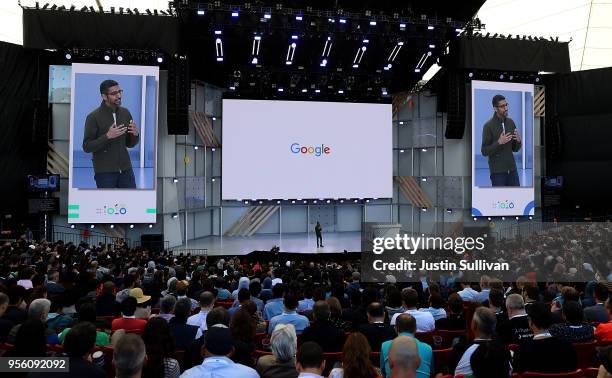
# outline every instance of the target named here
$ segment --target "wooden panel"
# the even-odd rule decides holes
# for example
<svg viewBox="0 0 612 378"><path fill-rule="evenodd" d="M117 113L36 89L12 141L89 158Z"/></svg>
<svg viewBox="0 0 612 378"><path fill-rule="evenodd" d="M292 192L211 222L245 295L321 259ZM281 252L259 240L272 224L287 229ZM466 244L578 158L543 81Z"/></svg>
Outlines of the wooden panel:
<svg viewBox="0 0 612 378"><path fill-rule="evenodd" d="M196 131L201 140L205 146L210 147L220 147L220 143L213 131L211 123L207 115L201 112L190 112L191 117Z"/></svg>
<svg viewBox="0 0 612 378"><path fill-rule="evenodd" d="M47 167L47 172L54 174L59 174L63 177L68 177L69 172L69 168L68 159L60 152L58 150L52 142L48 142Z"/></svg>
<svg viewBox="0 0 612 378"><path fill-rule="evenodd" d="M395 176L395 181L398 183L400 191L413 206L423 208L429 208L433 207L432 203L426 194L421 188L415 178L411 176Z"/></svg>
<svg viewBox="0 0 612 378"><path fill-rule="evenodd" d="M537 117L544 117L545 115L545 88L542 86L536 86L535 88L534 103L534 116Z"/></svg>
<svg viewBox="0 0 612 378"><path fill-rule="evenodd" d="M255 206L257 207L252 207L241 217L225 232L224 236L252 236L279 208L279 206Z"/></svg>

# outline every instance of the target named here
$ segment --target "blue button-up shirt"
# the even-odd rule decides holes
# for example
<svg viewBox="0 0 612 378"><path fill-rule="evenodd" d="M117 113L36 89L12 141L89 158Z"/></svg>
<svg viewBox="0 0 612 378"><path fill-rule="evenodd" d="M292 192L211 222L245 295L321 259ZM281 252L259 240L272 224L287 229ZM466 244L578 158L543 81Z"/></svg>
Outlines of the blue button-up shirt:
<svg viewBox="0 0 612 378"><path fill-rule="evenodd" d="M238 377L243 378L259 378L259 374L253 369L241 364L235 363L230 359L224 356L213 356L205 359L203 363L185 371L180 377L185 378L234 378Z"/></svg>
<svg viewBox="0 0 612 378"><path fill-rule="evenodd" d="M263 313L264 320L271 320L275 316L282 314L284 309L283 298L273 298L268 301L265 305Z"/></svg>
<svg viewBox="0 0 612 378"><path fill-rule="evenodd" d="M302 333L303 330L310 325L308 318L302 315L298 314L294 311L290 312L285 312L272 318L269 323L268 333L272 333L278 324L290 324L294 325L296 333L298 334Z"/></svg>

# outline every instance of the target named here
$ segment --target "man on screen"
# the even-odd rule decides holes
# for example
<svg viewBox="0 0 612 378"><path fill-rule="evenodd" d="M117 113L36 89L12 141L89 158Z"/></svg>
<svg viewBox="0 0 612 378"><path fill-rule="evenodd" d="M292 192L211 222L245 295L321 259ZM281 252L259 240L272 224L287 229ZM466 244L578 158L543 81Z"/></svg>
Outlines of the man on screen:
<svg viewBox="0 0 612 378"><path fill-rule="evenodd" d="M83 142L83 151L93 154L94 177L98 188L136 188L135 179L129 154L127 149L135 146L139 140L139 132L128 109L121 107L122 91L118 83L113 80L105 80L100 85L100 92L102 99L101 105L90 113L86 118Z"/></svg>
<svg viewBox="0 0 612 378"><path fill-rule="evenodd" d="M512 153L519 151L521 147L521 139L514 121L508 117L508 103L504 96L498 94L493 97L492 102L494 113L493 117L484 124L482 134L482 145L481 149L482 155L488 157L488 161L492 186L520 186L515 159Z"/></svg>

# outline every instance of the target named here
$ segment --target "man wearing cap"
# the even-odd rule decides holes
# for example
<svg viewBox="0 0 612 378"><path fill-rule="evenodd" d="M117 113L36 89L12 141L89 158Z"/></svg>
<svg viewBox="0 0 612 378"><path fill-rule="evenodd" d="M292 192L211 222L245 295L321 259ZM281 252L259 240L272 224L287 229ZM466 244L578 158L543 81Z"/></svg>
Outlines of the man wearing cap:
<svg viewBox="0 0 612 378"><path fill-rule="evenodd" d="M230 359L234 352L234 340L229 329L222 327L214 326L210 328L206 333L204 339L204 344L202 347L202 353L205 358L201 364L185 371L180 378L213 378L238 378L259 378L258 374L254 369L238 363L235 363Z"/></svg>

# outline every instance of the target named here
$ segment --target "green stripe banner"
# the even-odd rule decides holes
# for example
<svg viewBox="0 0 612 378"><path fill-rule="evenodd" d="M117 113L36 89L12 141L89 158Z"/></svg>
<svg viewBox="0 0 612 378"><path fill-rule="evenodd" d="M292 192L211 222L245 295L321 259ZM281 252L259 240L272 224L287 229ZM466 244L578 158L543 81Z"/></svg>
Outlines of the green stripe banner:
<svg viewBox="0 0 612 378"><path fill-rule="evenodd" d="M156 208L148 208L147 207L146 212L149 213L155 214L156 212Z"/></svg>
<svg viewBox="0 0 612 378"><path fill-rule="evenodd" d="M78 210L80 209L80 205L69 204L68 206L68 210Z"/></svg>
<svg viewBox="0 0 612 378"><path fill-rule="evenodd" d="M77 213L68 213L68 218L79 218L79 214Z"/></svg>

